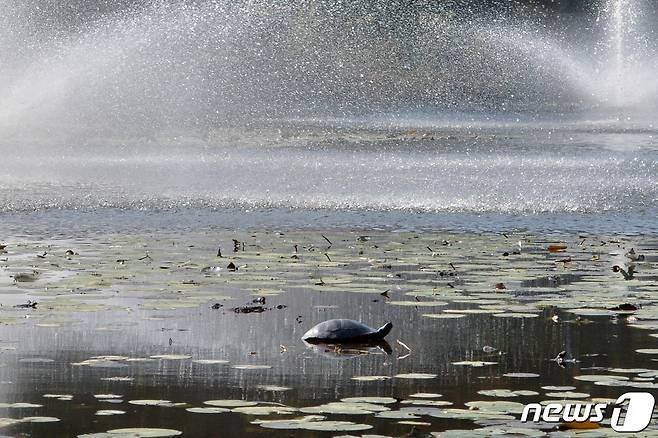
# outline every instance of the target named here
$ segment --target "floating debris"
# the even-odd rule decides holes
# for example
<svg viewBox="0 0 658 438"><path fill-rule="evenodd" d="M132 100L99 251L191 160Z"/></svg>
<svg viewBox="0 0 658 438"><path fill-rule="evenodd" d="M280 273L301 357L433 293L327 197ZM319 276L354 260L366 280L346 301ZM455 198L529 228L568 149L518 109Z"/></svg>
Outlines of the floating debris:
<svg viewBox="0 0 658 438"><path fill-rule="evenodd" d="M547 250L552 253L561 252L563 252L568 248L566 244L553 244L548 246Z"/></svg>
<svg viewBox="0 0 658 438"><path fill-rule="evenodd" d="M263 306L259 305L251 306L246 306L233 308L233 311L236 313L248 314L249 313L261 313L265 311L266 310Z"/></svg>
<svg viewBox="0 0 658 438"><path fill-rule="evenodd" d="M624 255L632 261L642 261L646 260L644 255L636 254L636 253L633 247Z"/></svg>
<svg viewBox="0 0 658 438"><path fill-rule="evenodd" d="M26 282L33 282L37 281L40 275L39 271L34 270L31 272L27 273L18 273L11 276L13 279L15 283Z"/></svg>
<svg viewBox="0 0 658 438"><path fill-rule="evenodd" d="M628 271L617 265L612 266L612 271L621 273L624 279L625 280L629 281L634 279L635 270L635 266L632 265L628 267Z"/></svg>
<svg viewBox="0 0 658 438"><path fill-rule="evenodd" d="M640 309L640 307L630 303L625 303L606 309L609 310L617 312L634 312Z"/></svg>

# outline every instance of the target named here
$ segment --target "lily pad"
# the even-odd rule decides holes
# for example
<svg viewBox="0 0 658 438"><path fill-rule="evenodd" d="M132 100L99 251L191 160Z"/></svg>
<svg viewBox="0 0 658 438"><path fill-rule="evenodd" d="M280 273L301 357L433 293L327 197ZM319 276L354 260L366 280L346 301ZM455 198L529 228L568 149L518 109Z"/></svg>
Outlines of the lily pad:
<svg viewBox="0 0 658 438"><path fill-rule="evenodd" d="M175 403L168 400L163 400L141 399L131 400L128 403L135 405L146 406L175 407L185 405L185 403Z"/></svg>
<svg viewBox="0 0 658 438"><path fill-rule="evenodd" d="M590 397L590 394L586 393L569 391L565 391L561 392L547 392L545 395L548 397L560 398L565 399L573 399L586 398Z"/></svg>
<svg viewBox="0 0 658 438"><path fill-rule="evenodd" d="M439 375L427 373L400 373L402 374L397 374L394 376L395 378L408 379L432 379L437 377Z"/></svg>
<svg viewBox="0 0 658 438"><path fill-rule="evenodd" d="M492 397L505 398L510 398L522 396L532 396L539 395L539 393L535 391L527 390L521 390L499 389L493 389L491 390L482 390L478 391L478 394Z"/></svg>
<svg viewBox="0 0 658 438"><path fill-rule="evenodd" d="M153 359L172 360L180 360L191 359L191 356L187 355L186 355L164 354L166 355L154 355L149 357Z"/></svg>
<svg viewBox="0 0 658 438"><path fill-rule="evenodd" d="M342 402L351 403L362 403L383 404L389 404L396 403L397 399L390 397L350 397L341 399Z"/></svg>
<svg viewBox="0 0 658 438"><path fill-rule="evenodd" d="M591 382L607 381L611 380L624 381L629 379L625 376L609 375L602 375L592 374L590 375L584 375L574 376L573 378L577 380Z"/></svg>
<svg viewBox="0 0 658 438"><path fill-rule="evenodd" d="M498 362L476 361L460 361L458 362L453 362L452 365L462 366L479 367L494 365L498 364Z"/></svg>
<svg viewBox="0 0 658 438"><path fill-rule="evenodd" d="M542 386L541 388L545 390L552 391L569 391L574 390L577 388L574 386Z"/></svg>
<svg viewBox="0 0 658 438"><path fill-rule="evenodd" d="M434 319L458 319L466 317L467 315L463 313L437 313L435 314L424 314L421 316Z"/></svg>
<svg viewBox="0 0 658 438"><path fill-rule="evenodd" d="M409 397L418 398L430 398L428 399L436 398L440 398L444 396L442 394L434 393L415 393L410 395L409 396Z"/></svg>
<svg viewBox="0 0 658 438"><path fill-rule="evenodd" d="M523 412L524 404L515 402L503 401L473 401L465 403L468 408L484 411L490 411L505 414L511 413L512 414L519 414Z"/></svg>
<svg viewBox="0 0 658 438"><path fill-rule="evenodd" d="M230 412L232 411L229 409L218 407L192 407L190 408L186 408L186 411L193 413L208 414L214 414Z"/></svg>
<svg viewBox="0 0 658 438"><path fill-rule="evenodd" d="M177 436L182 435L181 431L170 429L146 428L126 428L122 429L116 429L107 431L111 435L116 435L120 437L122 435L139 438L159 438Z"/></svg>
<svg viewBox="0 0 658 438"><path fill-rule="evenodd" d="M257 388L264 391L277 392L282 392L287 391L292 389L293 388L283 386L269 385L258 385Z"/></svg>
<svg viewBox="0 0 658 438"><path fill-rule="evenodd" d="M230 362L228 360L214 359L197 359L199 360L194 360L191 362L198 364L206 365L221 364L226 364Z"/></svg>
<svg viewBox="0 0 658 438"><path fill-rule="evenodd" d="M355 376L351 378L353 380L366 382L377 381L382 381L387 380L391 378L390 376Z"/></svg>
<svg viewBox="0 0 658 438"><path fill-rule="evenodd" d="M244 370L263 370L272 368L271 366L267 365L244 364L243 364L241 365L236 365L232 366L233 369Z"/></svg>
<svg viewBox="0 0 658 438"><path fill-rule="evenodd" d="M126 413L125 411L119 410L98 410L95 414L95 415L100 416L107 416L122 415Z"/></svg>
<svg viewBox="0 0 658 438"><path fill-rule="evenodd" d="M540 375L535 373L520 372L517 372L513 373L507 373L503 374L503 376L513 378L535 378L540 377Z"/></svg>
<svg viewBox="0 0 658 438"><path fill-rule="evenodd" d="M210 406L226 408L233 408L242 407L255 406L259 403L254 401L236 400L231 399L229 400L214 400L204 401L203 403Z"/></svg>
<svg viewBox="0 0 658 438"><path fill-rule="evenodd" d="M276 414L279 415L294 414L299 410L293 407L285 406L269 405L267 406L250 406L240 407L232 409L232 412L240 413L248 415L261 416L267 416Z"/></svg>

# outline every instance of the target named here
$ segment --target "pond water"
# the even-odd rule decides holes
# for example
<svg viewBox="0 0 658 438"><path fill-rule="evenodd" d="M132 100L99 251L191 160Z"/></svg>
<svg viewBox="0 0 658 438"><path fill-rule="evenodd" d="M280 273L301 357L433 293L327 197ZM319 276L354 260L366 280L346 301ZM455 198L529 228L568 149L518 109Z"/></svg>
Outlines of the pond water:
<svg viewBox="0 0 658 438"><path fill-rule="evenodd" d="M463 233L322 229L225 229L80 232L76 238L55 235L52 222L38 238L20 235L15 224L4 228L6 253L0 255L1 339L0 398L5 435L76 436L130 428L172 429L186 436L245 435L328 436L372 434L426 436L433 432L488 428L479 433L522 433L540 436L554 431L553 425L520 425L518 403L552 400L613 399L630 390L655 392L658 370L653 352L657 345L657 241L654 237L593 234ZM299 337L317 322L337 317L352 318L377 327L390 320L394 327L384 346L309 347ZM138 431L117 436L169 436L166 431ZM636 268L631 280L612 270L613 265ZM261 420L282 420L306 417L306 422L257 424ZM263 313L237 313L234 308L263 306ZM564 350L568 361L561 365L551 359ZM634 304L636 311L609 310L623 304ZM385 397L376 399L339 401L353 397ZM631 247L643 260L632 261ZM221 408L213 413L195 408ZM226 269L231 261L238 270Z"/></svg>

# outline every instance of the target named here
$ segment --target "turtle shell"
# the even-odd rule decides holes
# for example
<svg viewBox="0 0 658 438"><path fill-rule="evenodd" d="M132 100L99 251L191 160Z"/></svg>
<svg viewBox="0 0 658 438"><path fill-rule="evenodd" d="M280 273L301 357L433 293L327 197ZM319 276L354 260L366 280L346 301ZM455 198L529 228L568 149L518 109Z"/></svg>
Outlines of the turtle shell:
<svg viewBox="0 0 658 438"><path fill-rule="evenodd" d="M346 319L333 319L318 324L310 329L303 335L302 339L308 341L349 341L371 339L377 339L382 337L379 329L374 329L357 321Z"/></svg>

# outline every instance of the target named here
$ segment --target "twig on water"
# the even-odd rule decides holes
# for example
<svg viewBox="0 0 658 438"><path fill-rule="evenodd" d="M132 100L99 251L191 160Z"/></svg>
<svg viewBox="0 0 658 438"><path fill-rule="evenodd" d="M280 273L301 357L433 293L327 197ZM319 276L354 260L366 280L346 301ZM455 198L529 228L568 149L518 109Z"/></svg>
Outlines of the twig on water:
<svg viewBox="0 0 658 438"><path fill-rule="evenodd" d="M403 347L410 352L412 351L405 343L399 340L397 340L397 343L401 345Z"/></svg>

